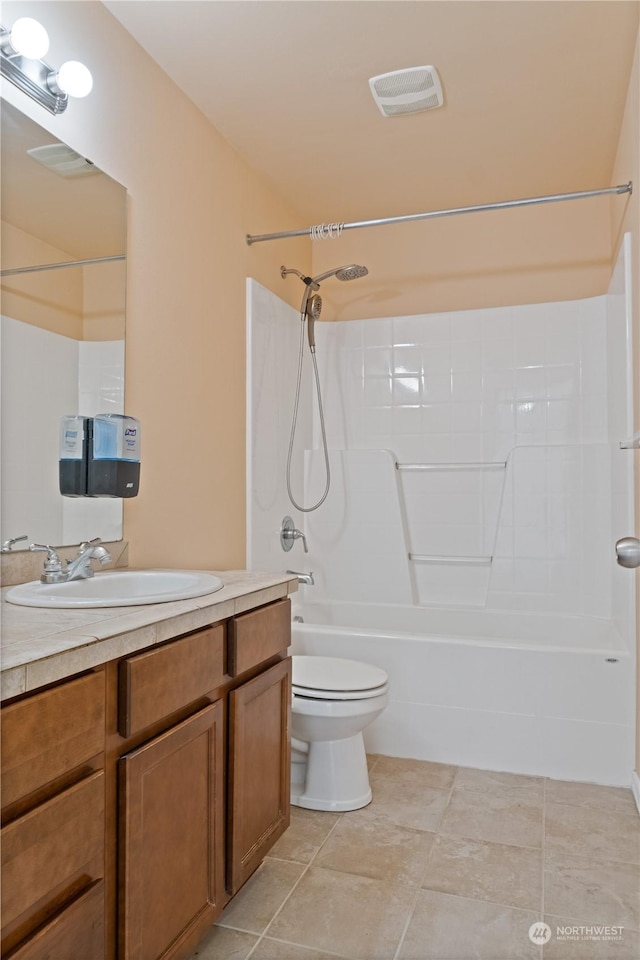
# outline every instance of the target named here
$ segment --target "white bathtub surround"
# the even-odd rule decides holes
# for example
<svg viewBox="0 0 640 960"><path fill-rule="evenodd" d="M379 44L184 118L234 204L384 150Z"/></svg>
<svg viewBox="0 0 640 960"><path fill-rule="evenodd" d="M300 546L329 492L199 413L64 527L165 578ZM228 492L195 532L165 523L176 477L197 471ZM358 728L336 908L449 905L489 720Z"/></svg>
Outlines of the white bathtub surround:
<svg viewBox="0 0 640 960"><path fill-rule="evenodd" d="M365 735L367 751L512 772L629 786L633 752L634 692L633 661L609 622L588 618L530 614L406 608L400 606L343 603L305 608L305 623L293 625L293 652L311 655L348 656L379 666L389 675L390 705Z"/></svg>
<svg viewBox="0 0 640 960"><path fill-rule="evenodd" d="M278 555L279 510L261 510L265 496L259 457L253 462L249 537L252 561L314 571L315 587L301 587L294 612L306 620L297 635L298 652L348 657L378 664L389 673L391 704L369 730L368 748L390 754L515 772L629 785L633 763L635 620L634 575L615 564L615 540L633 531L633 454L618 447L631 433L629 238L625 239L608 294L594 299L431 315L316 324L316 337L332 472L332 489L322 509L295 520L307 537L310 554ZM324 476L316 421L305 449L295 447L299 464L304 463L305 497L311 497ZM253 379L253 409L261 424L280 417L260 356ZM279 326L280 350L296 347L298 326ZM260 444L277 448L279 433L263 426ZM266 291L253 284L256 321ZM282 365L272 365L272 380L282 380Z"/></svg>
<svg viewBox="0 0 640 960"><path fill-rule="evenodd" d="M253 280L247 279L247 286L247 499L247 529L251 532L247 539L247 565L249 569L277 571L290 567L304 570L303 548L300 541L296 541L291 551L286 553L282 550L279 535L283 517L292 516L297 529L304 529L304 515L294 509L287 496L285 473L294 401L301 321L298 312ZM296 450L301 451L312 446L311 394L304 390L301 395L296 436ZM304 498L304 476L302 455L292 461L292 486ZM310 366L305 365L304 376L310 375Z"/></svg>

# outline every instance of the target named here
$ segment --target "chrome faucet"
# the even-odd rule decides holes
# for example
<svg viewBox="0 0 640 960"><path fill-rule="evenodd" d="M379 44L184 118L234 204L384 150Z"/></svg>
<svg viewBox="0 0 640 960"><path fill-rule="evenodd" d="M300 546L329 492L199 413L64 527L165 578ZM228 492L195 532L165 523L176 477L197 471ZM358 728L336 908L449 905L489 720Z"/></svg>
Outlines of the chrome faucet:
<svg viewBox="0 0 640 960"><path fill-rule="evenodd" d="M61 559L53 547L42 544L30 544L29 549L34 552L45 551L47 555L44 565L44 569L40 579L42 583L60 583L80 579L87 579L94 576L94 571L91 565L91 560L96 559L103 565L112 559L105 547L101 545L101 538L95 538L94 540L81 543L78 549L78 554L75 560L69 561Z"/></svg>
<svg viewBox="0 0 640 960"><path fill-rule="evenodd" d="M67 580L84 579L93 577L95 573L91 565L91 560L96 559L103 565L111 560L111 556L102 543L101 538L95 538L94 540L81 543L78 550L78 554L76 559L67 563L66 573L67 575Z"/></svg>
<svg viewBox="0 0 640 960"><path fill-rule="evenodd" d="M287 570L286 573L291 574L297 577L299 583L309 585L314 585L315 583L314 577L312 572L308 573L304 573L292 570Z"/></svg>

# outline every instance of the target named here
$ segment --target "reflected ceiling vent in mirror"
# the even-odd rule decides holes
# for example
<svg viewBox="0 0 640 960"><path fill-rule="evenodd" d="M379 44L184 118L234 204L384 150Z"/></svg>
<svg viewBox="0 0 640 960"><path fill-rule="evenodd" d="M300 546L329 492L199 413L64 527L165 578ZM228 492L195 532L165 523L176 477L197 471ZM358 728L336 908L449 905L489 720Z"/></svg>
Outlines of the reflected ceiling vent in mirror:
<svg viewBox="0 0 640 960"><path fill-rule="evenodd" d="M370 88L374 99L381 113L386 117L406 115L443 106L444 101L440 79L435 66L421 66L396 71L380 75L369 79Z"/></svg>
<svg viewBox="0 0 640 960"><path fill-rule="evenodd" d="M83 177L103 173L92 161L83 157L66 145L61 143L54 143L27 150L27 154L60 176L67 178Z"/></svg>

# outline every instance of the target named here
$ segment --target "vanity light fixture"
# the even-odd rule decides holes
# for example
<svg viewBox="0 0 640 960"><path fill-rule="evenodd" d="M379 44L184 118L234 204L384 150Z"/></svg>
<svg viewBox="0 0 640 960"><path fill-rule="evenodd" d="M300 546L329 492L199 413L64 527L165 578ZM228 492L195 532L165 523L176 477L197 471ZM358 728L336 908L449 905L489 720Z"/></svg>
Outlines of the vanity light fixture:
<svg viewBox="0 0 640 960"><path fill-rule="evenodd" d="M66 110L69 96L84 97L91 91L93 84L91 73L82 63L72 60L65 62L58 70L42 60L49 47L49 39L45 28L32 18L25 17L17 20L10 30L0 25L0 74L53 114L60 114Z"/></svg>

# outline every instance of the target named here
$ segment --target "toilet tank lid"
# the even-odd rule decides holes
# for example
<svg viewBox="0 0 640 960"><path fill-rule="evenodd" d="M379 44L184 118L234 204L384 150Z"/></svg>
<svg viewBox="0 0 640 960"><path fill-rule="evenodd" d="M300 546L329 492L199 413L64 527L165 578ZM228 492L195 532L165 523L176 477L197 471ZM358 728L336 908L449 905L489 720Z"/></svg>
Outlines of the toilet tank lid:
<svg viewBox="0 0 640 960"><path fill-rule="evenodd" d="M294 686L318 690L339 691L371 690L387 684L388 677L385 671L373 665L348 659L328 657L293 655L292 680Z"/></svg>

